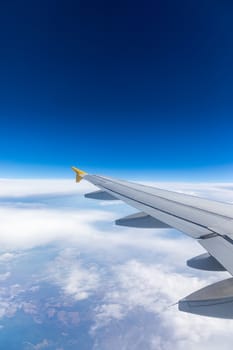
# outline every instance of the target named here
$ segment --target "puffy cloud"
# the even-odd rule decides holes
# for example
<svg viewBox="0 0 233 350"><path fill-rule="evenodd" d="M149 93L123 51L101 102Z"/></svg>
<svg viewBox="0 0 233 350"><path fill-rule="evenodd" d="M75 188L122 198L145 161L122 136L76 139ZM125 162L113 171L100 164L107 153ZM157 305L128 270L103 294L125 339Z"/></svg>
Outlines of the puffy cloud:
<svg viewBox="0 0 233 350"><path fill-rule="evenodd" d="M100 278L95 265L84 266L78 258L77 260L77 252L71 249L66 249L61 253L51 265L49 270L46 275L49 280L56 284L62 289L65 294L70 296L77 300L82 300L86 299L98 289L100 281Z"/></svg>
<svg viewBox="0 0 233 350"><path fill-rule="evenodd" d="M113 266L113 279L115 286L110 288L106 288L106 293L104 297L104 303L100 307L96 308L96 323L91 331L98 337L98 341L104 331L103 327L108 326L108 329L118 329L115 325L123 322L129 318L133 314L133 325L128 320L127 325L127 331L129 335L136 328L142 327L139 331L142 333L140 346L137 345L136 339L131 339L126 348L129 349L140 349L141 344L147 344L147 349L155 350L159 349L164 350L170 350L175 349L179 350L190 349L218 349L223 336L224 338L224 350L230 348L232 340L230 334L232 322L228 320L210 319L203 317L182 313L177 310L176 306L171 305L183 295L188 294L194 290L200 288L209 282L213 277L200 278L200 276L191 276L174 272L169 266L164 266L157 263L152 264L148 264L135 260L131 260L123 264ZM116 334L117 345L122 347L122 345ZM106 348L103 344L103 349L107 349L110 344L108 342ZM213 337L217 340L213 345ZM143 319L143 326L139 320ZM126 341L121 332L121 337ZM148 318L144 317L147 313Z"/></svg>
<svg viewBox="0 0 233 350"><path fill-rule="evenodd" d="M163 265L159 262L152 264L147 264L137 260L130 260L125 263L112 266L111 270L111 287L106 288L106 292L104 296L104 303L101 307L96 309L97 314L96 319L97 323L95 329L105 324L113 319L120 319L136 308L141 308L145 311L160 315L167 312L172 306L175 303L183 296L190 293L195 289L199 289L207 282L195 276L187 276L187 274L181 274L174 271L175 263L172 268L168 265Z"/></svg>

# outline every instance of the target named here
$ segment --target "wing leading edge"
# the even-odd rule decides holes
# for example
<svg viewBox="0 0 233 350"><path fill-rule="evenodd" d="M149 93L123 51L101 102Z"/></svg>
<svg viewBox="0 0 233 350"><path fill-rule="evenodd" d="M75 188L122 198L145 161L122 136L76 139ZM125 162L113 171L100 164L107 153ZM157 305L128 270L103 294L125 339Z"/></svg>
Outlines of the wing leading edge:
<svg viewBox="0 0 233 350"><path fill-rule="evenodd" d="M184 233L197 240L208 253L208 262L209 270L214 270L216 265L216 271L221 270L226 270L233 276L233 205L225 203L213 201L189 195L161 189L106 177L94 175L90 175L74 167L72 168L76 173L76 181L78 182L84 179L98 187L101 191L101 196L88 194L88 198L111 199L119 199L140 211L138 213L128 218L119 219L116 223L126 226L156 228L163 228L172 227ZM233 318L233 277L227 283L220 282L211 286L206 287L207 291L204 292L198 291L179 301L179 309L183 311L193 313L215 317ZM195 258L200 269L204 261L202 256ZM229 303L232 303L232 312L229 313ZM206 262L203 266L203 270L208 269ZM226 284L227 286L227 299L225 294ZM217 295L213 302L212 295ZM200 302L199 298L200 294L202 298ZM211 307L214 302L215 308Z"/></svg>

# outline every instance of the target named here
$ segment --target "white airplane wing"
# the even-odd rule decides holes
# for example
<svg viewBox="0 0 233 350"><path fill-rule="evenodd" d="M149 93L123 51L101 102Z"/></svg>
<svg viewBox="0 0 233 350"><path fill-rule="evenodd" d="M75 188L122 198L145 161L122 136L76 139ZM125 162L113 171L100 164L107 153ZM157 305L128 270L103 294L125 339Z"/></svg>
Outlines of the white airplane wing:
<svg viewBox="0 0 233 350"><path fill-rule="evenodd" d="M228 271L233 277L233 205L161 189L116 179L100 176L88 174L74 167L72 168L76 174L76 181L78 182L83 178L98 187L100 190L84 195L88 198L107 200L121 200L131 206L136 208L139 212L116 221L117 225L125 226L151 228L167 228L172 227L184 233L197 240L207 252L207 253L191 259L187 261L188 266L203 270L216 271ZM187 312L214 317L233 318L233 278L229 278L201 289L184 298L179 301L179 310Z"/></svg>

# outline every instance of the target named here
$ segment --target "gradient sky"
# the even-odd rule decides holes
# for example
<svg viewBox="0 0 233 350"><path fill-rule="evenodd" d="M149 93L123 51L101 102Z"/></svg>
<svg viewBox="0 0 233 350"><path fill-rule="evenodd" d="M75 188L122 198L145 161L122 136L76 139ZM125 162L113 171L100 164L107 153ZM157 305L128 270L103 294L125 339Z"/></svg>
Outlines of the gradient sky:
<svg viewBox="0 0 233 350"><path fill-rule="evenodd" d="M165 173L194 171L203 169L213 175L213 171L233 170L233 139L232 135L233 119L233 23L232 19L233 3L226 1L205 0L175 1L171 0L155 1L53 1L8 1L1 3L0 18L0 41L1 45L0 64L0 163L2 176L11 176L14 169L14 176L28 176L39 169L42 173L57 176L56 168L64 175L68 175L70 165L76 164L89 170L114 172L115 170L134 171L139 169L160 174Z"/></svg>

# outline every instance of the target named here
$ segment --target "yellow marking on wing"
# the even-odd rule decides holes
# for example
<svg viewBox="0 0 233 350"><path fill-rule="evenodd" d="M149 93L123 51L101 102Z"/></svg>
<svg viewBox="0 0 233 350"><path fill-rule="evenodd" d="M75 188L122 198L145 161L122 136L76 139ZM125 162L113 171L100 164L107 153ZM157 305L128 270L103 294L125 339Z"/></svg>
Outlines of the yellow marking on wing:
<svg viewBox="0 0 233 350"><path fill-rule="evenodd" d="M76 174L76 182L80 182L85 175L87 175L87 174L86 172L75 167L72 167L72 169Z"/></svg>

